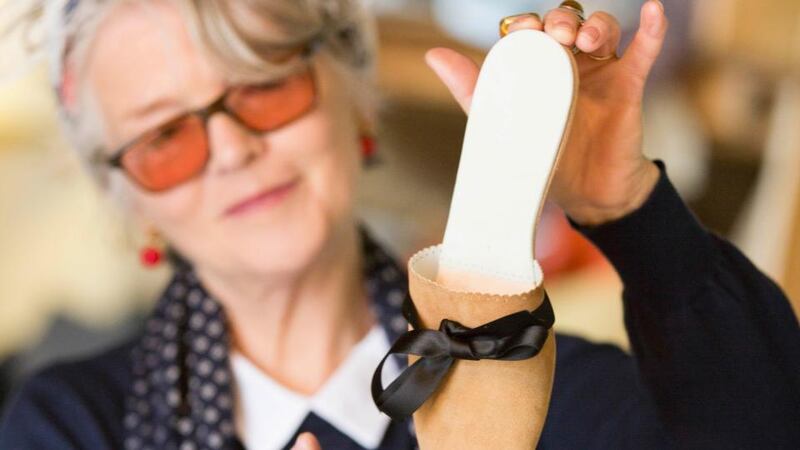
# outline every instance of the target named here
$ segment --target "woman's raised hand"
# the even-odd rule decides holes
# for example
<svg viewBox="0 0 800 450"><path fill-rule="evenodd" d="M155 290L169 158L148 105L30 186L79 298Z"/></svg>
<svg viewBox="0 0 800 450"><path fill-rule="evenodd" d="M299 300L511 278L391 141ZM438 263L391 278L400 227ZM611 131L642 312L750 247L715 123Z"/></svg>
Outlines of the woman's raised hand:
<svg viewBox="0 0 800 450"><path fill-rule="evenodd" d="M552 9L541 19L535 15L521 15L508 26L509 32L525 29L544 31L567 47L577 47L581 52L576 56L580 85L572 127L551 187L552 197L574 221L586 225L596 225L619 218L638 208L649 196L659 176L658 168L644 156L642 146L642 99L647 78L661 50L668 24L662 4L657 0L648 0L641 8L640 26L633 41L621 57L616 56L621 34L620 26L614 17L604 12L595 12L581 25L575 12L565 8ZM426 53L426 61L448 88L462 108L468 113L480 68L465 55L449 48L433 48Z"/></svg>

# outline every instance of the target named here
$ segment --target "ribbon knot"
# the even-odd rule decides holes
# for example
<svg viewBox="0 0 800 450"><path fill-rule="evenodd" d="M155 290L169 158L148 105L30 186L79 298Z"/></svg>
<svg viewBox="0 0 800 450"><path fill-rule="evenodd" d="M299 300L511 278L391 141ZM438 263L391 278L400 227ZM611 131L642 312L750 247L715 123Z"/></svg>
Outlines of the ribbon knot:
<svg viewBox="0 0 800 450"><path fill-rule="evenodd" d="M522 360L536 356L542 349L554 320L552 307L545 291L542 304L533 311L519 311L474 328L469 328L453 320L442 319L438 330L423 329L412 301L407 297L402 308L404 315L414 328L399 337L378 365L372 379L372 395L378 409L396 420L402 420L414 413L436 390L456 359L475 360L485 359L508 360ZM382 388L381 375L384 362L392 353L421 356L416 362L406 369L386 388Z"/></svg>
<svg viewBox="0 0 800 450"><path fill-rule="evenodd" d="M439 331L445 334L448 339L448 353L451 357L460 359L475 360L481 359L481 355L485 355L486 351L482 352L474 346L472 342L468 339L464 339L461 335L470 329L457 322L447 319L443 319L440 324Z"/></svg>

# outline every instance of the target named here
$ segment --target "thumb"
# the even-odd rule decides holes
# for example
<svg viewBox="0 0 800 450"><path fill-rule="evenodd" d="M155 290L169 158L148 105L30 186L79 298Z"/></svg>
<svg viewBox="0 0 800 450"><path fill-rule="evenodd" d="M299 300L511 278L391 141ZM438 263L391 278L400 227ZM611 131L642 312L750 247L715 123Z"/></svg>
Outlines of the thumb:
<svg viewBox="0 0 800 450"><path fill-rule="evenodd" d="M468 57L452 49L441 47L437 47L427 51L425 55L426 62L442 81L446 86L465 113L469 112L473 94L480 70L479 66L472 60Z"/></svg>
<svg viewBox="0 0 800 450"><path fill-rule="evenodd" d="M321 445L312 433L308 432L302 432L298 437L292 449L293 450L321 450Z"/></svg>
<svg viewBox="0 0 800 450"><path fill-rule="evenodd" d="M641 11L640 26L633 40L620 61L629 68L631 73L643 84L646 80L662 48L668 26L668 22L664 12L663 6L659 0L648 0L642 7Z"/></svg>

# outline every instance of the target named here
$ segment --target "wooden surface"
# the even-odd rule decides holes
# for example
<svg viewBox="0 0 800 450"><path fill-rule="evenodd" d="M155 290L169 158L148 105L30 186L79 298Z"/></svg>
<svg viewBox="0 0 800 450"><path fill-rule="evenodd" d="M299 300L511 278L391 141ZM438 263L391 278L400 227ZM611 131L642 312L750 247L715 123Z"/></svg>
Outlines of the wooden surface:
<svg viewBox="0 0 800 450"><path fill-rule="evenodd" d="M800 72L800 2L796 0L774 0L767 2L760 0L704 0L694 2L695 12L694 33L698 48L704 53L704 57L719 59L740 61L751 66L778 73L790 71Z"/></svg>

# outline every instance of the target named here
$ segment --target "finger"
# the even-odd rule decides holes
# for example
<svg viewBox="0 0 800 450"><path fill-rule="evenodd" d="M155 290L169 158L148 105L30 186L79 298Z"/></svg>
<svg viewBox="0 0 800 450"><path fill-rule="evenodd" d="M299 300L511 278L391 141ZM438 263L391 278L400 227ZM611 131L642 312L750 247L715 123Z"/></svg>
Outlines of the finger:
<svg viewBox="0 0 800 450"><path fill-rule="evenodd" d="M548 12L544 19L544 31L550 35L563 45L572 47L575 43L579 26L579 20L578 15L574 12L564 8L556 8Z"/></svg>
<svg viewBox="0 0 800 450"><path fill-rule="evenodd" d="M648 0L642 7L641 11L640 26L633 40L622 57L622 61L636 77L638 77L643 84L647 77L661 51L668 26L668 22L661 2L657 0Z"/></svg>
<svg viewBox="0 0 800 450"><path fill-rule="evenodd" d="M442 47L438 47L426 51L425 58L426 62L442 81L446 86L465 113L469 112L475 87L480 70L479 66L470 58L452 49Z"/></svg>
<svg viewBox="0 0 800 450"><path fill-rule="evenodd" d="M293 450L321 450L321 445L313 434L309 432L302 432L298 437L292 449Z"/></svg>
<svg viewBox="0 0 800 450"><path fill-rule="evenodd" d="M538 14L534 13L525 13L511 18L512 22L508 26L508 33L509 33L523 29L530 29L539 31L543 31L544 27L544 22Z"/></svg>
<svg viewBox="0 0 800 450"><path fill-rule="evenodd" d="M605 12L596 12L589 17L580 29L575 45L584 53L595 56L604 57L615 53L620 42L621 36L621 28L615 17Z"/></svg>

